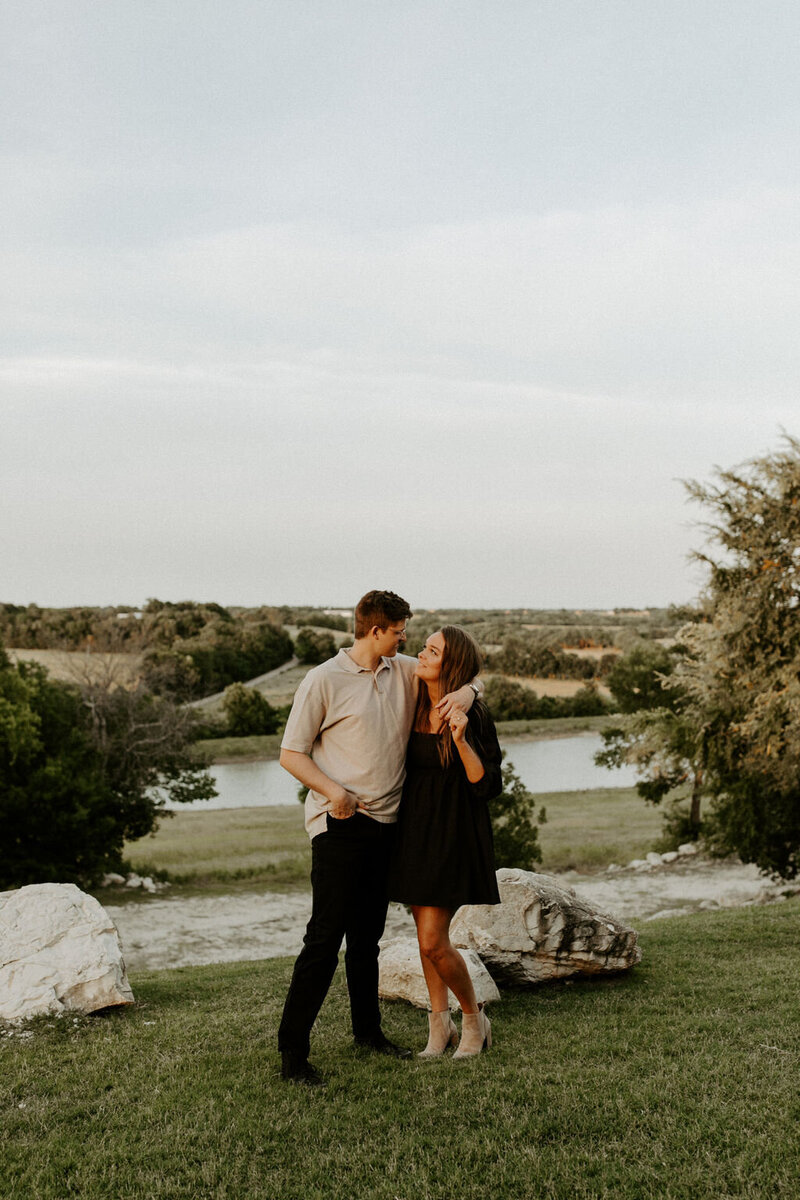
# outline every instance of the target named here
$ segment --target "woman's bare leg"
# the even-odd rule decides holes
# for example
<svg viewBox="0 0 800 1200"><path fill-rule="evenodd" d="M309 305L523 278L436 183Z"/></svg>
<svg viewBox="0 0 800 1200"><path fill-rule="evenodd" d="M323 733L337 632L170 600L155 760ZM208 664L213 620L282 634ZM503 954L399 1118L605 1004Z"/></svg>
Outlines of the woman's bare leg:
<svg viewBox="0 0 800 1200"><path fill-rule="evenodd" d="M470 974L462 956L452 945L449 938L449 928L453 913L449 909L427 906L411 906L416 925L423 969L433 1011L444 1011L448 1006L447 993L449 988L457 998L463 1013L478 1013L478 1006Z"/></svg>

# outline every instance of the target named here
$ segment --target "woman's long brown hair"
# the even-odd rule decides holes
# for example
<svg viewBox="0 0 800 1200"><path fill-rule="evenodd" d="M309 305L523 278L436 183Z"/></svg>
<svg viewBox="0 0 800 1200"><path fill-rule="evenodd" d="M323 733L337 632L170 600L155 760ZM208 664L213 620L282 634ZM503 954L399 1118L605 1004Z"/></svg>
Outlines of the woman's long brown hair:
<svg viewBox="0 0 800 1200"><path fill-rule="evenodd" d="M441 628L445 644L438 683L440 697L457 690L474 679L481 671L481 657L479 647L470 634L458 626L448 625ZM427 687L422 683L419 688L414 728L420 731L429 731L431 703ZM443 767L449 765L454 755L453 738L448 724L444 724L439 733L438 748Z"/></svg>

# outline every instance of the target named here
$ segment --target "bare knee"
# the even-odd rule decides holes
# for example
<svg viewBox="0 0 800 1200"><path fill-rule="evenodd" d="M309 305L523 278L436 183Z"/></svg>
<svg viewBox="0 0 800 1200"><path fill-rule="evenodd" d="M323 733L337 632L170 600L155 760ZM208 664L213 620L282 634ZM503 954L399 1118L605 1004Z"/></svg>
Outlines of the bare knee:
<svg viewBox="0 0 800 1200"><path fill-rule="evenodd" d="M449 938L445 937L443 938L437 934L421 934L419 940L420 954L434 965L442 960L447 954L450 948Z"/></svg>

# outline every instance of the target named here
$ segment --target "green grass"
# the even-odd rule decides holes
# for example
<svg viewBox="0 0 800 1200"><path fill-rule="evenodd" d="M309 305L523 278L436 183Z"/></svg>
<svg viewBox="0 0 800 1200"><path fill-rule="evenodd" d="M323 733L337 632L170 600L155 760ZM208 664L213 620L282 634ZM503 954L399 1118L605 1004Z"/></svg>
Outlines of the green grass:
<svg viewBox="0 0 800 1200"><path fill-rule="evenodd" d="M310 860L309 843L303 827L303 807L299 805L176 813L163 821L156 834L127 845L125 854L132 867L141 873L158 873L178 882L247 880L274 888L307 886ZM651 849L661 834L661 813L638 797L634 789L610 789L536 795L536 808L545 805L548 821L539 828L544 859L539 869L549 872L597 870L612 861L623 864Z"/></svg>
<svg viewBox="0 0 800 1200"><path fill-rule="evenodd" d="M236 761L277 760L280 755L281 733L265 735L255 735L244 737L228 737L208 739L195 743L193 750L195 757L206 765Z"/></svg>
<svg viewBox="0 0 800 1200"><path fill-rule="evenodd" d="M543 854L542 871L554 873L570 870L589 872L598 870L613 862L623 865L652 849L662 836L663 815L658 808L645 802L633 788L608 788L582 791L553 793L536 797L537 806L544 804L548 821L539 827L539 839Z"/></svg>
<svg viewBox="0 0 800 1200"><path fill-rule="evenodd" d="M523 740L534 740L568 736L589 732L597 733L612 723L612 718L607 714L596 716L500 721L496 723L498 734L504 741Z"/></svg>
<svg viewBox="0 0 800 1200"><path fill-rule="evenodd" d="M142 874L155 873L176 882L203 882L211 880L258 880L276 888L302 883L307 886L310 867L310 844L304 828L304 808L299 803L294 806L283 806L212 810L204 812L175 812L172 817L164 818L156 833L127 845L125 853L132 868Z"/></svg>
<svg viewBox="0 0 800 1200"><path fill-rule="evenodd" d="M645 960L633 972L615 978L508 993L493 1008L494 1049L473 1061L404 1062L357 1057L351 1049L341 968L315 1028L312 1060L331 1080L326 1090L313 1092L278 1080L275 1032L292 965L287 959L134 975L135 1007L89 1018L38 1019L28 1027L33 1037L0 1037L0 1088L4 1117L0 1134L0 1194L7 1200L230 1200L292 1200L341 1197L375 1200L491 1200L505 1198L660 1200L797 1197L800 1046L800 948L797 937L800 900L774 906L703 914L647 925L641 937ZM388 1035L421 1049L425 1039L425 1015L401 1003L383 1005Z"/></svg>

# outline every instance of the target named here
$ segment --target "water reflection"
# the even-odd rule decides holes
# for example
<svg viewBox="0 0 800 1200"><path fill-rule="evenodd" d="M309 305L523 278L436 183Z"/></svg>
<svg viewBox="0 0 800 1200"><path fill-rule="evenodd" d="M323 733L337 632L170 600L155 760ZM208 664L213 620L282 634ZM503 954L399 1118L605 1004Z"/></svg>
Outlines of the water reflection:
<svg viewBox="0 0 800 1200"><path fill-rule="evenodd" d="M601 744L599 734L579 737L514 742L503 746L517 773L529 790L536 793L630 786L635 782L635 774L632 767L612 770L595 766L592 757ZM179 806L183 811L296 804L298 784L275 760L217 765L209 768L220 794L213 799Z"/></svg>

